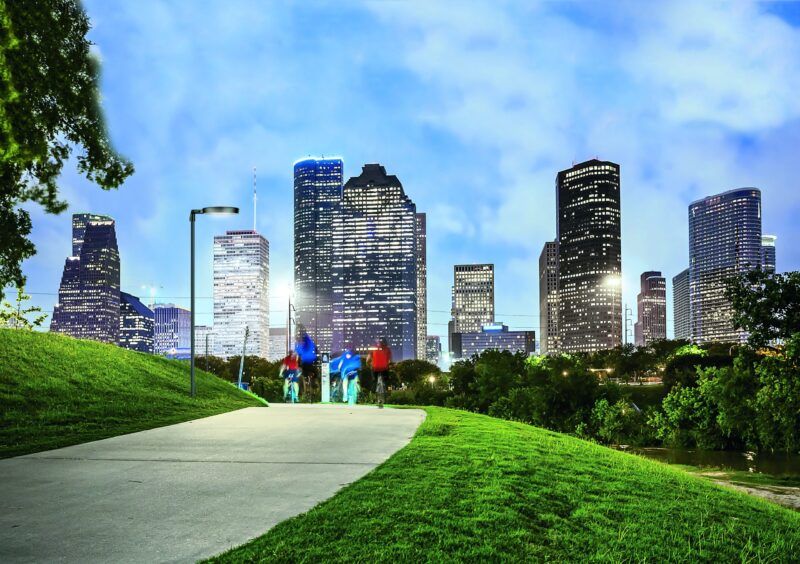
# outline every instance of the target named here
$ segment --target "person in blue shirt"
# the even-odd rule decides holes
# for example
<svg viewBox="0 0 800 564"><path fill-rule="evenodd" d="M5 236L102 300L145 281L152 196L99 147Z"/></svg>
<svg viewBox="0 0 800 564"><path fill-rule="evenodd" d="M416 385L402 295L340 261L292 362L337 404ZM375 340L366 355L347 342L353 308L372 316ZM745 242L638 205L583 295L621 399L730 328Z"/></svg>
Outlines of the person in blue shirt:
<svg viewBox="0 0 800 564"><path fill-rule="evenodd" d="M297 356L301 375L305 386L306 394L311 388L311 380L315 372L315 364L317 360L317 354L316 345L308 334L304 333L302 338L295 344L295 352Z"/></svg>
<svg viewBox="0 0 800 564"><path fill-rule="evenodd" d="M341 374L342 389L342 401L349 403L351 405L357 403L359 388L359 380L358 371L361 366L361 357L349 350L345 350L341 356L334 359L330 362L331 373L338 372Z"/></svg>

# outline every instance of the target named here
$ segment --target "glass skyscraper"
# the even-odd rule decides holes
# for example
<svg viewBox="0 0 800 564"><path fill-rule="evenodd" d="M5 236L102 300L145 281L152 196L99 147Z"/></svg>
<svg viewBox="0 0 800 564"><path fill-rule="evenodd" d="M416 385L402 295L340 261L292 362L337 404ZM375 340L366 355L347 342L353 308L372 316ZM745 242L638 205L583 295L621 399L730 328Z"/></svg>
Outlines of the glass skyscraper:
<svg viewBox="0 0 800 564"><path fill-rule="evenodd" d="M331 351L335 353L349 347L362 351L373 345L378 338L386 338L396 361L417 358L417 297L416 206L405 193L402 185L396 176L387 174L385 168L378 164L366 164L360 175L349 179L343 189L342 200L333 213L333 245L331 274L333 294L333 330Z"/></svg>
<svg viewBox="0 0 800 564"><path fill-rule="evenodd" d="M424 361L426 357L427 321L427 273L426 252L427 248L426 241L426 213L417 213L415 217L416 237L416 262L417 284L417 358Z"/></svg>
<svg viewBox="0 0 800 564"><path fill-rule="evenodd" d="M461 358L455 353L456 347L452 336L459 333L475 333L480 331L483 326L494 322L495 313L494 270L494 264L463 264L454 266L454 280L452 290L452 296L451 321L448 326L450 351L457 358Z"/></svg>
<svg viewBox="0 0 800 564"><path fill-rule="evenodd" d="M334 211L342 197L343 173L343 162L341 158L306 158L294 162L294 287L298 332L307 331L321 352L330 352L333 332L333 288L332 284L333 226Z"/></svg>
<svg viewBox="0 0 800 564"><path fill-rule="evenodd" d="M755 188L743 188L729 191L695 201L689 205L689 259L690 330L692 341L699 343L712 341L729 342L738 342L746 338L745 332L734 329L731 319L732 311L729 301L724 296L727 278L760 266L762 262L761 192Z"/></svg>
<svg viewBox="0 0 800 564"><path fill-rule="evenodd" d="M690 323L689 277L689 269L686 268L672 279L673 287L673 312L674 334L674 339L684 339L688 340L691 338Z"/></svg>
<svg viewBox="0 0 800 564"><path fill-rule="evenodd" d="M185 359L190 357L190 310L173 304L155 304L153 308L154 320L154 353L158 355L164 355L174 358L180 358Z"/></svg>
<svg viewBox="0 0 800 564"><path fill-rule="evenodd" d="M773 235L762 235L761 255L762 257L762 269L769 273L776 273L776 241L777 237Z"/></svg>
<svg viewBox="0 0 800 564"><path fill-rule="evenodd" d="M94 214L82 213L73 215L72 255L66 259L59 291L59 297L54 309L50 330L75 337L116 344L119 340L120 324L120 262L115 231L115 223L111 217Z"/></svg>
<svg viewBox="0 0 800 564"><path fill-rule="evenodd" d="M637 321L634 326L635 342L636 346L644 346L655 340L666 339L666 280L659 271L643 272L640 278L640 292L637 298Z"/></svg>
<svg viewBox="0 0 800 564"><path fill-rule="evenodd" d="M121 299L120 304L120 327L119 346L145 353L153 353L154 347L154 313L135 296L124 292L120 292Z"/></svg>
<svg viewBox="0 0 800 564"><path fill-rule="evenodd" d="M557 174L558 309L559 350L566 353L589 352L612 348L621 344L622 336L620 188L620 168L617 163L592 159Z"/></svg>
<svg viewBox="0 0 800 564"><path fill-rule="evenodd" d="M269 358L269 242L255 230L236 230L214 237L213 266L213 287L214 309L213 319L215 355L224 358L240 355L245 341L245 331L249 329L245 354Z"/></svg>
<svg viewBox="0 0 800 564"><path fill-rule="evenodd" d="M539 296L540 318L539 330L541 354L545 354L558 352L558 241L550 241L545 243L539 258Z"/></svg>

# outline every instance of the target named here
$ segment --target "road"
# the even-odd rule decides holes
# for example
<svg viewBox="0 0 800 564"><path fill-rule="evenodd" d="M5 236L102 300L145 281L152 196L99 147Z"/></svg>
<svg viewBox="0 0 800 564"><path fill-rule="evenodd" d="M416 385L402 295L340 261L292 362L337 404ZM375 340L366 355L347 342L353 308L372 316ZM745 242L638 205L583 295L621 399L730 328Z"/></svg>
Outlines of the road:
<svg viewBox="0 0 800 564"><path fill-rule="evenodd" d="M273 404L268 408L251 408L161 428L0 461L0 562L191 562L214 555L264 533L279 522L306 511L364 475L409 442L425 415L421 410L377 409L371 406Z"/></svg>

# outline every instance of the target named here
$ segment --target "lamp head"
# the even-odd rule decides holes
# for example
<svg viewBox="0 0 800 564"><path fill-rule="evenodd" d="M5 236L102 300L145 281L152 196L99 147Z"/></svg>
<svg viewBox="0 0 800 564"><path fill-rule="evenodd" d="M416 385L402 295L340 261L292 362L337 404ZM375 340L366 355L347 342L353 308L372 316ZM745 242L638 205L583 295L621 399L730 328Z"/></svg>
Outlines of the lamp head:
<svg viewBox="0 0 800 564"><path fill-rule="evenodd" d="M239 207L223 206L213 206L211 207L205 207L200 210L200 213L205 214L215 214L220 215L235 214L239 213Z"/></svg>

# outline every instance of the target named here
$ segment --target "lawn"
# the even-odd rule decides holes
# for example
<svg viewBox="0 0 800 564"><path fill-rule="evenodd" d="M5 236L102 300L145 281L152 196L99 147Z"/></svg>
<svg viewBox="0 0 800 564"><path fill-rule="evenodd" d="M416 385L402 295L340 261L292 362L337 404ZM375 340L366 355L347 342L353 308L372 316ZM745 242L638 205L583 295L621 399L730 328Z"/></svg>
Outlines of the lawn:
<svg viewBox="0 0 800 564"><path fill-rule="evenodd" d="M409 444L372 472L309 512L279 524L264 535L211 561L238 562L509 561L738 561L795 562L800 554L800 515L766 501L735 492L666 465L523 424L442 408L425 408L429 415Z"/></svg>
<svg viewBox="0 0 800 564"><path fill-rule="evenodd" d="M75 339L55 334L6 329L0 329L0 458L56 448L204 417L264 403L214 376L198 370L196 374L198 395L194 400L189 397L189 367L187 362L170 360L123 349L116 346Z"/></svg>

